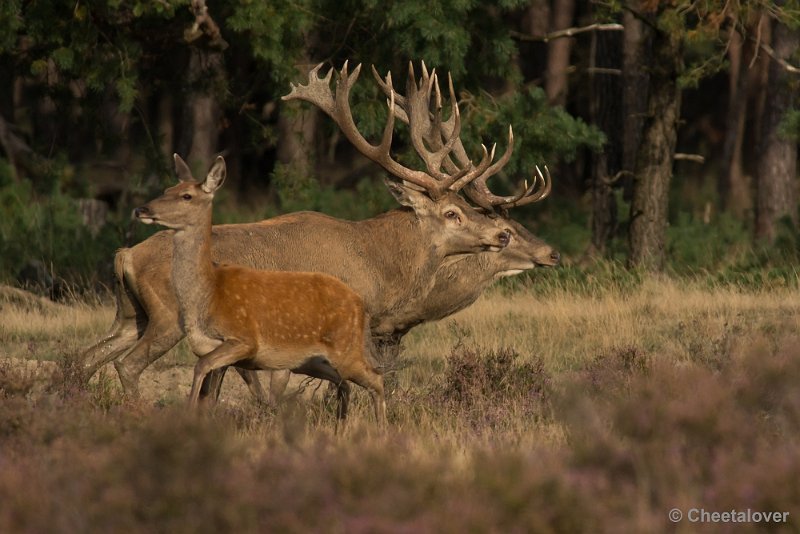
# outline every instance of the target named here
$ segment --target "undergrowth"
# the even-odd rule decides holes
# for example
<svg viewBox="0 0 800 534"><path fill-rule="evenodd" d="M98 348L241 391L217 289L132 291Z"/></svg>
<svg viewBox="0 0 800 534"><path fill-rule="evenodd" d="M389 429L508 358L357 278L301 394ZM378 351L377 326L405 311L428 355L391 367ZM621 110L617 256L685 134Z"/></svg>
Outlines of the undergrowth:
<svg viewBox="0 0 800 534"><path fill-rule="evenodd" d="M206 532L323 529L327 531L660 531L674 528L666 513L672 509L789 511L789 530L800 513L800 348L800 339L791 337L780 340L756 339L715 368L696 361L678 365L636 347L622 347L593 356L581 368L550 376L536 360L521 362L513 350L487 351L475 346L455 346L433 390L421 391L414 402L428 404L427 416L445 432L458 419L469 431L457 443L407 424L380 432L358 419L337 434L332 421L304 419L252 405L191 412L180 405L158 408L128 401L98 403L98 394L75 386L67 363L53 379L53 387L34 394L25 373L0 366L0 501L0 529L7 532L144 531ZM564 441L538 440L534 446L515 446L501 417L536 434L544 423L564 428ZM745 523L736 529L757 530L765 525ZM391 412L412 410L397 400Z"/></svg>

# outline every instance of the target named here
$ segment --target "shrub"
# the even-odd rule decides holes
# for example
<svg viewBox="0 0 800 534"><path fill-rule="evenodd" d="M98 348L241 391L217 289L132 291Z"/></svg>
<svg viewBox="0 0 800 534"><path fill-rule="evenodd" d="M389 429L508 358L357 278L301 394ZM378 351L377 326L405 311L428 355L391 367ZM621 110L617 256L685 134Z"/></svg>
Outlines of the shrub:
<svg viewBox="0 0 800 534"><path fill-rule="evenodd" d="M497 426L510 417L540 419L546 412L550 380L541 357L536 357L531 361L520 362L519 354L512 349L486 350L476 346L469 346L458 343L447 357L447 365L442 382L431 395L430 401L466 418L476 428Z"/></svg>
<svg viewBox="0 0 800 534"><path fill-rule="evenodd" d="M35 269L34 274L26 277L37 283L48 285L63 281L70 285L80 282L84 285L93 285L110 279L114 250L122 244L123 230L114 222L106 225L95 236L82 224L75 200L58 192L46 197L37 197L29 181L22 181L0 187L0 205L5 215L0 221L0 280L7 281L13 280L26 270Z"/></svg>

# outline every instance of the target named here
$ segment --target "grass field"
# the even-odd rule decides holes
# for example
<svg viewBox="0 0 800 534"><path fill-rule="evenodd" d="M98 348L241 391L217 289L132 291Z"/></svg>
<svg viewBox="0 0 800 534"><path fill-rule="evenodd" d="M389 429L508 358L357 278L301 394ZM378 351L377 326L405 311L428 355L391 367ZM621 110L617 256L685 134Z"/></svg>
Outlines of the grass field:
<svg viewBox="0 0 800 534"><path fill-rule="evenodd" d="M111 366L86 387L77 378L76 356L111 325L114 310L104 301L58 305L2 294L0 307L0 532L126 531L131 532L303 531L350 532L615 532L800 530L800 295L796 289L739 290L661 279L644 281L633 289L584 292L554 289L543 293L526 286L490 291L472 307L444 321L420 326L405 338L403 355L387 376L390 425L385 433L374 429L367 393L357 390L349 424L336 433L333 407L313 384L277 409L255 405L233 374L225 382L221 404L198 415L184 406L194 358L183 345L155 364L142 378L143 400L123 399ZM785 522L764 522L699 524L690 521L701 510L713 512L789 512ZM685 517L672 523L667 513L677 507Z"/></svg>

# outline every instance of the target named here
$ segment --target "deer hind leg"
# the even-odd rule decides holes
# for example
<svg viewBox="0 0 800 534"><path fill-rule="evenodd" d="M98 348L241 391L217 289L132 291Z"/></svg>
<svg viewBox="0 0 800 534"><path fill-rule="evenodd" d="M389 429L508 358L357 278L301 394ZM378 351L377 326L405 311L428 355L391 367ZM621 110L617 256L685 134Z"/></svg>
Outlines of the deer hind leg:
<svg viewBox="0 0 800 534"><path fill-rule="evenodd" d="M259 403L264 404L270 404L270 400L262 385L257 372L253 370L243 369L236 367L235 369L248 387L249 390Z"/></svg>
<svg viewBox="0 0 800 534"><path fill-rule="evenodd" d="M383 427L386 423L386 406L384 392L384 385L383 376L365 362L364 365L354 371L352 375L349 379L369 391L373 401L374 411L378 426Z"/></svg>
<svg viewBox="0 0 800 534"><path fill-rule="evenodd" d="M118 374L124 390L126 394L135 397L139 396L138 386L140 377L145 368L161 357L172 348L183 338L184 334L177 323L160 324L150 321L147 326L143 335L129 350L114 362Z"/></svg>
<svg viewBox="0 0 800 534"><path fill-rule="evenodd" d="M214 402L218 401L220 394L223 381L227 368L215 369L210 373L203 382L200 392L200 400L210 399ZM234 367L245 383L256 401L262 404L270 404L268 396L261 383L256 371Z"/></svg>
<svg viewBox="0 0 800 534"><path fill-rule="evenodd" d="M270 381L269 394L270 402L274 405L278 405L282 400L290 378L290 372L286 371L270 371Z"/></svg>
<svg viewBox="0 0 800 534"><path fill-rule="evenodd" d="M301 365L295 368L291 369L291 372L304 374L315 378L327 380L334 384L337 389L337 418L341 420L345 419L348 411L349 393L349 386L342 377L338 370L332 366L329 360L323 356L316 355L310 357Z"/></svg>
<svg viewBox="0 0 800 534"><path fill-rule="evenodd" d="M116 313L114 322L109 333L100 340L85 350L81 357L84 375L87 381L104 365L130 350L141 336L145 330L147 322L147 315L136 297L123 281L123 276L119 267L115 265L115 273L117 280L115 291L116 303Z"/></svg>
<svg viewBox="0 0 800 534"><path fill-rule="evenodd" d="M227 366L210 372L207 377L203 381L200 391L200 400L210 400L214 402L218 401L220 395L221 389L225 374L227 371Z"/></svg>
<svg viewBox="0 0 800 534"><path fill-rule="evenodd" d="M116 321L111 332L102 339L87 349L81 357L81 364L83 368L84 379L88 381L102 366L118 357L130 349L138 341L139 333L135 318L126 318Z"/></svg>
<svg viewBox="0 0 800 534"><path fill-rule="evenodd" d="M254 356L256 348L240 341L230 340L224 342L206 355L198 355L199 359L194 370L194 376L189 401L191 406L195 407L199 404L200 390L202 385L207 376L214 370L223 368Z"/></svg>

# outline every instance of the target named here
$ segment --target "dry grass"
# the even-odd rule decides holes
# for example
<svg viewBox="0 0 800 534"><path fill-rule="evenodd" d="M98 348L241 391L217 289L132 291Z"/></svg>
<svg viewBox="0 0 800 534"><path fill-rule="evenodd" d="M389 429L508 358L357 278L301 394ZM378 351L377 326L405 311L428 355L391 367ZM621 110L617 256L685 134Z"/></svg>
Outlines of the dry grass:
<svg viewBox="0 0 800 534"><path fill-rule="evenodd" d="M800 332L800 299L797 290L774 291L763 293L744 292L731 288L711 291L669 280L648 280L633 294L609 292L599 297L579 296L563 293L543 299L525 291L503 297L499 291L488 292L471 307L443 321L420 326L407 337L407 352L423 365L417 367L421 374L441 367L442 357L461 338L491 349L513 347L524 357L535 356L543 358L549 370L556 372L577 367L600 354L623 347L635 347L671 361L679 361L718 356L724 357L723 353L759 334L777 337L780 332Z"/></svg>
<svg viewBox="0 0 800 534"><path fill-rule="evenodd" d="M232 376L226 382L222 406L202 414L186 413L181 388L188 387L191 360L181 355L143 377L153 392L144 403L124 400L109 372L88 386L76 380L74 349L98 338L114 319L107 304L77 305L48 310L7 301L0 304L0 346L6 358L0 360L0 509L0 532L22 532L94 530L196 532L324 529L331 532L592 531L689 531L700 525L668 522L669 509L790 511L789 523L775 528L797 531L800 509L800 294L787 289L760 293L702 289L662 280L645 282L639 290L588 297L553 291L545 300L527 292L493 292L450 320L421 327L407 337L404 356L407 366L391 379L390 427L384 435L373 429L367 395L358 393L349 426L336 433L333 412L321 391L272 410L251 403ZM760 531L764 524L737 524L735 531ZM55 363L20 365L20 359L51 359Z"/></svg>

